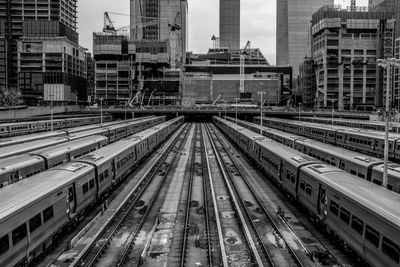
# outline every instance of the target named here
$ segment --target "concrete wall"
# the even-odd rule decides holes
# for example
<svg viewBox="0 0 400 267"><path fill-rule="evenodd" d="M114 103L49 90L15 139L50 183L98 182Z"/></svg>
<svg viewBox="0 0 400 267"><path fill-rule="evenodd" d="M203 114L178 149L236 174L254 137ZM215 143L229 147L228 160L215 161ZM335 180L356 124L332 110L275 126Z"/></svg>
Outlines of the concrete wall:
<svg viewBox="0 0 400 267"><path fill-rule="evenodd" d="M46 115L50 115L51 111L50 107L29 107L28 109L0 111L0 120L11 119L26 118L35 116ZM71 112L78 111L80 110L79 106L55 106L53 110L54 114L67 112Z"/></svg>

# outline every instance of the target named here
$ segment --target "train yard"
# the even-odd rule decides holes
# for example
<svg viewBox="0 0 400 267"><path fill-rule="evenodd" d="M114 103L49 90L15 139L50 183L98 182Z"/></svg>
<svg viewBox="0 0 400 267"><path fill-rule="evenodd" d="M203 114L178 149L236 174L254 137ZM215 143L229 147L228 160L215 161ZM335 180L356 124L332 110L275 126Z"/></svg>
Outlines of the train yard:
<svg viewBox="0 0 400 267"><path fill-rule="evenodd" d="M356 165L355 158L368 157L359 148L348 152L348 158L339 158L337 163L333 158L345 153L351 144L342 145L324 140L320 145L305 141L306 127L300 123L282 123L269 117L264 124L280 130L263 129L262 136L257 125L232 119L213 118L213 123L186 123L183 118L147 117L134 120L88 125L70 129L31 135L9 136L0 149L0 164L5 165L0 171L0 186L0 230L0 266L272 266L400 266L400 214L395 206L400 200L393 166L390 191L379 186L380 161L378 153L372 166ZM340 152L325 145L340 145ZM327 155L321 155L322 149L335 151ZM337 130L346 137L353 131ZM397 149L393 148L392 159L396 158ZM42 166L36 171L32 171L33 166ZM314 139L321 141L321 135L316 135ZM365 136L354 130L355 136ZM292 136L295 131L303 136ZM309 127L316 132L316 125ZM324 138L331 138L328 132Z"/></svg>

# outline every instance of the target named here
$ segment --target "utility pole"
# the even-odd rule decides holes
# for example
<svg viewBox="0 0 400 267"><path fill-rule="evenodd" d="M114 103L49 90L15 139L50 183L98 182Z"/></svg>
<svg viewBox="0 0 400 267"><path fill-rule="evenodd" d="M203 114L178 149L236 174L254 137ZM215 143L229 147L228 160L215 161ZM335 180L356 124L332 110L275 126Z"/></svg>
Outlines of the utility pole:
<svg viewBox="0 0 400 267"><path fill-rule="evenodd" d="M234 98L236 105L236 111L235 112L236 116L234 117L236 117L235 121L237 126L238 122L238 104L239 98Z"/></svg>
<svg viewBox="0 0 400 267"><path fill-rule="evenodd" d="M53 98L54 94L50 94L49 97L50 97L51 107L51 131L53 131Z"/></svg>
<svg viewBox="0 0 400 267"><path fill-rule="evenodd" d="M298 102L299 110L299 124L301 121L301 105L303 104L299 103Z"/></svg>
<svg viewBox="0 0 400 267"><path fill-rule="evenodd" d="M260 135L263 135L263 103L264 105L263 100L263 95L266 93L261 91L257 93L259 94L261 98L260 107Z"/></svg>
<svg viewBox="0 0 400 267"><path fill-rule="evenodd" d="M103 119L102 104L103 98L101 98L103 97L99 98L101 106L101 121L100 125L102 126Z"/></svg>
<svg viewBox="0 0 400 267"><path fill-rule="evenodd" d="M384 158L384 172L382 184L383 187L387 188L388 178L388 164L389 142L389 127L390 111L389 102L391 83L390 85L391 77L391 69L393 66L400 67L400 61L399 59L391 58L388 58L384 59L378 59L377 62L377 66L384 68L386 68L386 74L387 78L386 85L386 95L385 124L385 135Z"/></svg>

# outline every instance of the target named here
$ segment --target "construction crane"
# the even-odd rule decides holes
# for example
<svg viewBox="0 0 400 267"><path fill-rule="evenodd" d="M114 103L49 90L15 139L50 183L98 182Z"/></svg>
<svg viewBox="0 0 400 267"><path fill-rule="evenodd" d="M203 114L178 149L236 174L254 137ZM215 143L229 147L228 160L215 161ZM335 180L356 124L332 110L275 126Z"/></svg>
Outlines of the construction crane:
<svg viewBox="0 0 400 267"><path fill-rule="evenodd" d="M356 11L356 0L351 0L351 11L354 12Z"/></svg>
<svg viewBox="0 0 400 267"><path fill-rule="evenodd" d="M215 106L218 102L218 101L222 99L223 102L223 99L221 93L213 102L211 105L211 106Z"/></svg>
<svg viewBox="0 0 400 267"><path fill-rule="evenodd" d="M251 54L251 42L249 41L247 41L246 45L242 51L240 55L240 82L239 89L240 93L244 93L245 89L244 87L245 71L245 56L246 54L249 55Z"/></svg>
<svg viewBox="0 0 400 267"><path fill-rule="evenodd" d="M213 48L216 49L220 48L220 38L215 36L214 34L211 38L211 39L213 42Z"/></svg>
<svg viewBox="0 0 400 267"><path fill-rule="evenodd" d="M153 97L154 93L155 91L156 93L157 89L154 89L151 93L149 98L148 101L147 106L150 106L150 101L153 99L154 95Z"/></svg>
<svg viewBox="0 0 400 267"><path fill-rule="evenodd" d="M104 12L104 23L103 32L112 33L116 33L116 30L110 17L108 12Z"/></svg>
<svg viewBox="0 0 400 267"><path fill-rule="evenodd" d="M174 23L173 24L169 23L168 26L170 29L170 35L171 53L171 61L170 66L171 64L171 70L175 70L176 68L176 42L174 36L175 38L175 32L181 30L181 25Z"/></svg>

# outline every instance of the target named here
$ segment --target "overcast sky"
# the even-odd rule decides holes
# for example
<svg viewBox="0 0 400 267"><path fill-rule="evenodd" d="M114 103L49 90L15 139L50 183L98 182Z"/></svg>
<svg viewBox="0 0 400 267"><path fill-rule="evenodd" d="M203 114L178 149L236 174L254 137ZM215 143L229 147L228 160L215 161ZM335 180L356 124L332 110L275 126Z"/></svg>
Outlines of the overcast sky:
<svg viewBox="0 0 400 267"><path fill-rule="evenodd" d="M271 64L275 64L275 46L276 12L276 0L241 0L241 45L243 48L248 39L252 42L252 47L256 47L260 48L262 52ZM80 36L80 44L92 51L92 33L95 31L101 31L103 26L103 14L105 11L127 14L123 15L110 14L112 20L116 27L129 26L129 0L78 0L78 25ZM207 52L208 48L212 46L211 35L219 35L219 13L218 8L219 4L219 0L188 0L189 12L189 39L188 50L196 53L201 52ZM350 0L335 0L336 4L349 5ZM368 0L357 0L357 5L367 5Z"/></svg>

